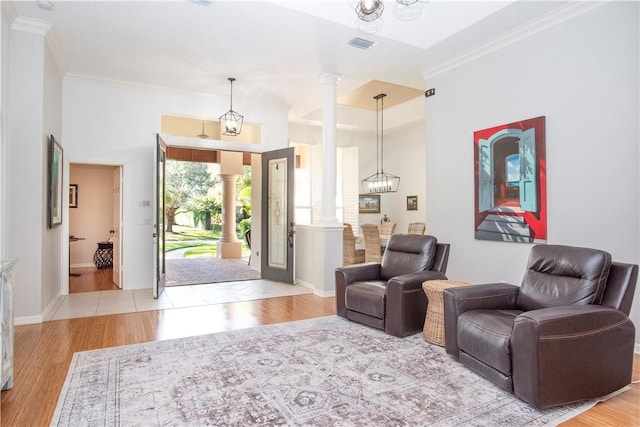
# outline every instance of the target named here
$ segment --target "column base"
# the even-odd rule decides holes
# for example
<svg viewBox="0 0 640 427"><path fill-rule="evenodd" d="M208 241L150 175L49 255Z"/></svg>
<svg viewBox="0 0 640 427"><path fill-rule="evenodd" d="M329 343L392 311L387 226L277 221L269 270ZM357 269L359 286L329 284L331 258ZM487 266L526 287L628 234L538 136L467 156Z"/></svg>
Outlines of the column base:
<svg viewBox="0 0 640 427"><path fill-rule="evenodd" d="M238 241L239 242L220 242L219 240L217 248L217 257L223 259L238 259L242 258L242 243Z"/></svg>

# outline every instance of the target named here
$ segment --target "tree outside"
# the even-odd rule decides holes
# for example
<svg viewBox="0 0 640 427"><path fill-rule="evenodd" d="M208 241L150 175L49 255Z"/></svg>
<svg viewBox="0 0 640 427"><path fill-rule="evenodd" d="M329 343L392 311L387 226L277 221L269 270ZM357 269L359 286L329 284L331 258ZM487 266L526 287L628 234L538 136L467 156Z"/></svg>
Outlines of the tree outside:
<svg viewBox="0 0 640 427"><path fill-rule="evenodd" d="M165 210L167 226L166 231L173 232L173 226L175 223L175 218L178 213L188 211L192 204L201 199L205 199L209 190L216 183L216 179L212 178L206 163L190 162L185 162L173 160L168 160L166 164L166 206Z"/></svg>
<svg viewBox="0 0 640 427"><path fill-rule="evenodd" d="M167 238L174 243L167 243L167 251L175 249L184 248L191 244L194 248L193 256L204 255L215 256L215 244L208 244L207 241L215 242L219 236L222 220L222 186L215 167L211 164L203 163L168 160L166 172L166 231L172 234ZM237 177L236 186L236 217L238 238L243 241L246 231L250 228L251 206L251 170L250 166L244 166L242 175ZM198 239L191 239L186 237L199 234L198 229L203 230L207 237L202 236ZM180 215L180 221L194 224L178 224L176 218L178 214L185 214L189 216Z"/></svg>

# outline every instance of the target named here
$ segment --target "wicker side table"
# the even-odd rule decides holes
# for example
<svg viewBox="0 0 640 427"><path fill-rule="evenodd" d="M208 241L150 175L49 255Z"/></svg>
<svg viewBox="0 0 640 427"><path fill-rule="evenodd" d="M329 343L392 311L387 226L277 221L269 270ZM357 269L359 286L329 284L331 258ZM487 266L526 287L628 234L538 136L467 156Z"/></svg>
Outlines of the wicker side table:
<svg viewBox="0 0 640 427"><path fill-rule="evenodd" d="M425 323L423 330L423 335L426 340L434 344L444 346L445 342L444 331L444 312L443 291L449 287L460 286L467 286L471 284L461 281L439 280L429 280L422 283L422 287L427 297L428 301Z"/></svg>

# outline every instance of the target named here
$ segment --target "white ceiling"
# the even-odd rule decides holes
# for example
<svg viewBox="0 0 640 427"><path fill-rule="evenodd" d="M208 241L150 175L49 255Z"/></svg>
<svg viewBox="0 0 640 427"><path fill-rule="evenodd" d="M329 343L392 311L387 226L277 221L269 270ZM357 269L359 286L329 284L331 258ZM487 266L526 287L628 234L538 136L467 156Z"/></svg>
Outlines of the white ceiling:
<svg viewBox="0 0 640 427"><path fill-rule="evenodd" d="M423 91L425 87L424 75L445 62L565 6L568 2L523 0L515 1L421 1L416 5L422 9L414 21L402 21L395 16L396 1L386 0L382 26L375 34L367 35L358 30L353 0L234 1L230 0L116 1L53 1L55 7L50 12L39 8L36 1L13 1L17 18L37 19L51 24L50 35L58 49L58 57L66 74L151 85L229 96L229 77L234 77L234 109L242 113L243 105L257 101L290 107L289 119L294 122L319 120L324 92L318 77L324 72L341 74L337 88L339 98L348 99L351 92L374 80L382 81ZM367 51L346 45L353 37L361 37L378 43ZM384 101L392 105L392 90ZM340 109L338 119L346 117ZM363 95L371 98L375 93Z"/></svg>

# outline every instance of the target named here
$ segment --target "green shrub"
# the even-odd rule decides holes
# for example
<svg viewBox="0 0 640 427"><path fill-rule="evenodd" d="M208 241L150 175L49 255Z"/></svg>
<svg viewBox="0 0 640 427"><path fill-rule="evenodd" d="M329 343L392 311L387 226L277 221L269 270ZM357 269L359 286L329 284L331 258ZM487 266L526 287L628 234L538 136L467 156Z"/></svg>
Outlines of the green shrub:
<svg viewBox="0 0 640 427"><path fill-rule="evenodd" d="M237 224L239 232L239 236L240 238L244 238L244 236L247 230L251 229L251 220L252 219L248 218L242 220Z"/></svg>

